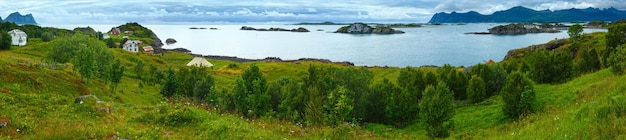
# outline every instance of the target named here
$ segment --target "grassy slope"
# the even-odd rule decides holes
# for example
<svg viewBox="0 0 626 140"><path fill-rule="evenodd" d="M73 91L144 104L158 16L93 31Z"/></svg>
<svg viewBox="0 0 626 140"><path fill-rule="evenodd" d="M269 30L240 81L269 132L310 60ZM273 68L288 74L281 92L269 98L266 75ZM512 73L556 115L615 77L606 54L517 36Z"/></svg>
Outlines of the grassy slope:
<svg viewBox="0 0 626 140"><path fill-rule="evenodd" d="M48 68L40 68L34 65L41 62L42 58L50 44L32 38L26 47L16 47L8 51L0 51L0 109L0 119L7 119L11 121L8 127L0 129L0 138L34 139L43 137L64 139L101 138L116 135L123 138L157 138L180 139L209 138L259 138L282 139L305 138L315 139L331 137L356 138L379 138L422 139L427 138L422 124L416 123L402 129L396 129L386 125L372 124L359 128L302 127L298 125L270 118L260 118L255 120L245 119L226 113L219 113L211 107L184 100L168 102L158 93L160 85L138 87L139 80L132 78L135 74L131 70L138 59L163 69L183 67L193 57L180 53L167 53L163 55L134 54L116 48L114 52L127 68L124 78L115 92L110 91L104 81L94 80L86 81L70 69L52 70ZM606 69L585 75L560 85L536 85L538 113L518 121L506 120L501 110L503 104L499 96L493 97L481 104L458 107L454 116L455 126L452 138L477 139L604 139L623 139L626 132L626 119L617 115L607 115L599 117L606 108L613 105L609 101L616 98L621 99L626 95L626 76L616 76ZM295 76L306 73L309 64L340 66L315 62L289 63L264 62L248 63L239 63L215 60L209 60L215 65L212 70L219 88L232 88L233 83L242 70L253 64L258 65L270 82L282 76ZM372 68L376 81L385 78L395 81L399 68ZM87 92L96 95L107 103L103 104L88 102L84 104L73 104L74 98ZM193 120L191 124L181 124L167 119L175 117ZM97 108L102 106L112 106L115 111L111 114L107 114ZM17 60L30 60L28 65L19 64ZM227 68L228 64L237 64L239 68Z"/></svg>

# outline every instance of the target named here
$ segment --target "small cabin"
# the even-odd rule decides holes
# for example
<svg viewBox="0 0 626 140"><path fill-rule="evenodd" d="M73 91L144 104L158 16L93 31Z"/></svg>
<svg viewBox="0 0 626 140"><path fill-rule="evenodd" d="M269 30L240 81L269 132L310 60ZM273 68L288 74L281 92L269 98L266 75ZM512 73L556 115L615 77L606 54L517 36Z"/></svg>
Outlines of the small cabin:
<svg viewBox="0 0 626 140"><path fill-rule="evenodd" d="M120 29L118 28L113 28L110 32L110 34L115 35L119 35L120 33Z"/></svg>
<svg viewBox="0 0 626 140"><path fill-rule="evenodd" d="M154 53L154 50L152 46L145 46L141 48L143 49L143 51L147 53L152 53L150 54Z"/></svg>
<svg viewBox="0 0 626 140"><path fill-rule="evenodd" d="M26 45L27 41L27 34L25 32L18 29L13 29L15 30L8 31L9 35L11 35L12 39L12 43L10 44L15 45L22 46Z"/></svg>

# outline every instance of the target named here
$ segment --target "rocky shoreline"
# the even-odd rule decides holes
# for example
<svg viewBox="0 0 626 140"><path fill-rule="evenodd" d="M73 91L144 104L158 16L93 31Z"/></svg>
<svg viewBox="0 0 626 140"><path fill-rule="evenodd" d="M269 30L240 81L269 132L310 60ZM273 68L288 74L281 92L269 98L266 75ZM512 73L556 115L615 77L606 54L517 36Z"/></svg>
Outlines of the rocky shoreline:
<svg viewBox="0 0 626 140"><path fill-rule="evenodd" d="M254 59L240 58L233 56L208 55L192 54L190 54L197 57L201 57L209 59L218 60L224 60L242 63L245 62L290 62L297 63L301 61L319 62L323 63L327 63L340 64L346 66L354 66L354 63L346 61L340 62L334 62L330 60L326 59L310 58L302 58L294 60L282 60L281 58L277 57L267 57L263 59Z"/></svg>

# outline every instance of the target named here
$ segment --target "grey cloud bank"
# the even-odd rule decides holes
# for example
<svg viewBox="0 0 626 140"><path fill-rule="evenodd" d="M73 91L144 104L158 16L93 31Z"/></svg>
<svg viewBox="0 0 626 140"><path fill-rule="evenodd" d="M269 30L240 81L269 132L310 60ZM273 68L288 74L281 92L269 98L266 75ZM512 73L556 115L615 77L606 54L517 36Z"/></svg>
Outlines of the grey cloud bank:
<svg viewBox="0 0 626 140"><path fill-rule="evenodd" d="M489 0L399 0L390 1L374 0L353 1L331 0L327 1L315 0L282 1L278 0L232 1L181 1L175 2L158 0L154 1L141 0L133 1L99 1L93 0L71 1L56 0L44 1L4 1L0 1L0 16L4 17L13 12L32 13L40 24L46 25L61 24L119 24L127 22L156 23L165 23L174 22L178 23L195 22L222 22L226 23L233 22L319 22L323 21L344 22L427 22L433 14L440 12L450 12L455 11L459 12L476 11L483 14L489 14L496 11L505 10L515 6L523 6L537 10L542 10L546 9L555 10L574 8L585 8L589 7L602 8L614 7L622 10L626 10L626 1L622 0L564 0L556 1L534 0L519 0L511 1Z"/></svg>

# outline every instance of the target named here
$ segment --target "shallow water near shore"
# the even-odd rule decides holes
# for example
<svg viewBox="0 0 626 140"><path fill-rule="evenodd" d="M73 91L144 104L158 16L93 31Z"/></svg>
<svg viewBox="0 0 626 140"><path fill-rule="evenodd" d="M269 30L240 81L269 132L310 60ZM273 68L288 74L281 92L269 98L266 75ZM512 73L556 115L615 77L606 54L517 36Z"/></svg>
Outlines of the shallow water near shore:
<svg viewBox="0 0 626 140"><path fill-rule="evenodd" d="M451 64L457 66L468 66L485 62L489 60L501 61L509 50L536 44L541 44L557 38L568 38L567 31L563 31L559 33L547 33L516 35L485 35L463 34L469 32L484 32L490 28L501 24L485 24L449 25L427 25L417 28L396 28L406 32L405 34L381 35L358 35L331 33L341 27L341 25L286 25L282 24L272 25L266 24L258 25L143 25L155 32L164 41L168 38L175 38L178 42L174 45L163 48L175 48L179 47L186 48L196 54L211 55L234 56L241 58L260 59L267 57L278 57L284 60L304 58L315 58L328 59L332 61L347 61L352 62L356 65L379 66L396 66L400 67L409 66L436 65ZM268 28L273 27L289 29L304 27L311 31L307 33L267 31L249 31L239 30L242 26L247 26L257 28ZM89 25L94 29L105 32L118 25ZM607 29L585 29L586 33L604 31ZM203 27L208 29L188 29L191 27ZM85 25L67 27L67 28L84 27ZM208 28L218 28L212 31Z"/></svg>

